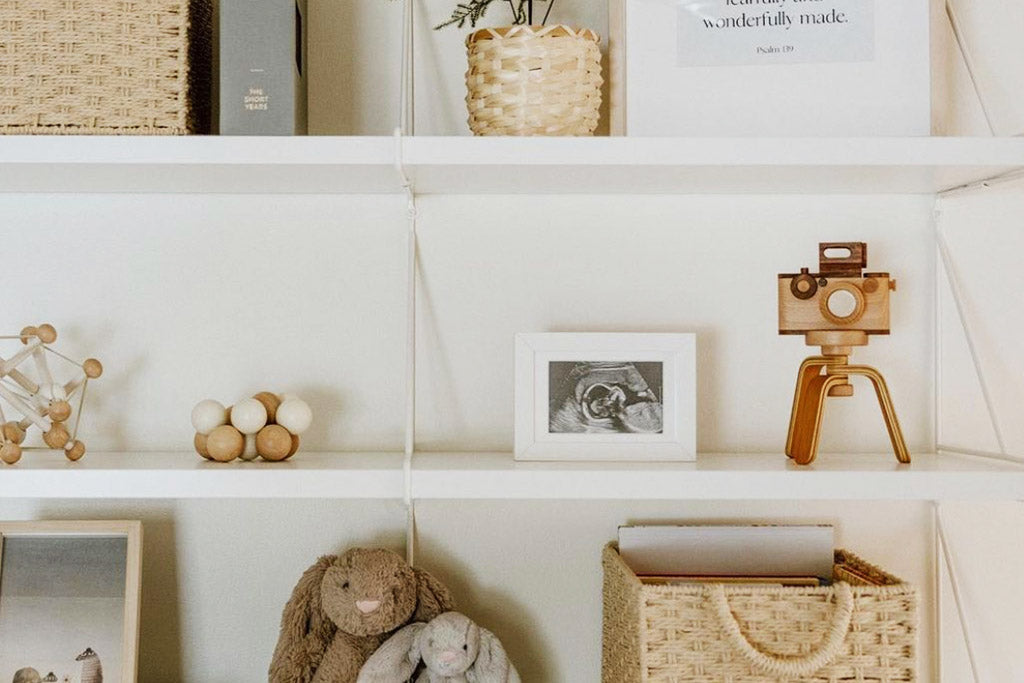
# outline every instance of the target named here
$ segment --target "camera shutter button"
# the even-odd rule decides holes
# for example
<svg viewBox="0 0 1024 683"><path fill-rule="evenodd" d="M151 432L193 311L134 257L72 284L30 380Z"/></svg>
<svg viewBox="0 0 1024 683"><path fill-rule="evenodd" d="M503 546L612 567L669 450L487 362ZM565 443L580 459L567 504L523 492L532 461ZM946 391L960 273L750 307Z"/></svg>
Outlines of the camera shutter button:
<svg viewBox="0 0 1024 683"><path fill-rule="evenodd" d="M802 273L792 279L790 287L792 294L797 298L803 300L810 299L816 294L818 287L816 280L803 269Z"/></svg>

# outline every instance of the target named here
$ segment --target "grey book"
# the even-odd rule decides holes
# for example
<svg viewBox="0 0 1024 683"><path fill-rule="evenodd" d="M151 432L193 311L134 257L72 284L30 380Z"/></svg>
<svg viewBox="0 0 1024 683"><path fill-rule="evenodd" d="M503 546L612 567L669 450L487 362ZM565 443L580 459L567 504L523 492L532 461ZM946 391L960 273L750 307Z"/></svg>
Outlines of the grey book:
<svg viewBox="0 0 1024 683"><path fill-rule="evenodd" d="M219 122L221 135L300 135L307 133L306 40L306 0L220 0L219 33Z"/></svg>

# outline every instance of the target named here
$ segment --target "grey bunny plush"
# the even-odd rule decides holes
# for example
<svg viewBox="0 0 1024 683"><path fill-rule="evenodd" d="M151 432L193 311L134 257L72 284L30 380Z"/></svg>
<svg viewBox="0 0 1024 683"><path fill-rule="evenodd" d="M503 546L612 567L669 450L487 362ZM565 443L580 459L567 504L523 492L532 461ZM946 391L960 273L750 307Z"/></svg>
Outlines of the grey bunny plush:
<svg viewBox="0 0 1024 683"><path fill-rule="evenodd" d="M411 678L421 661L427 667L416 679L416 683L520 683L521 679L506 654L499 640L490 632L478 626L467 617L457 612L445 612L428 623L413 623L401 629L385 642L366 662L360 672L356 683L403 683Z"/></svg>

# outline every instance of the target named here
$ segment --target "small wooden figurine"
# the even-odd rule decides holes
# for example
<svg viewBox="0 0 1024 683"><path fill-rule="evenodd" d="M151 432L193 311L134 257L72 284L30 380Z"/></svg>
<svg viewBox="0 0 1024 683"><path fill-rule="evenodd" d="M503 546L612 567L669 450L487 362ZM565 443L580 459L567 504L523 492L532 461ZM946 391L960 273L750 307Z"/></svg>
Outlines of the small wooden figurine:
<svg viewBox="0 0 1024 683"><path fill-rule="evenodd" d="M848 364L853 347L868 345L869 335L888 335L890 331L889 312L889 293L896 290L896 282L886 273L863 272L867 263L867 245L863 243L821 243L819 247L819 272L812 274L804 267L799 274L780 274L778 280L779 334L804 334L807 345L822 347L822 355L807 358L800 367L794 397L785 453L800 465L810 464L816 458L825 397L852 397L854 387L849 381L850 374L867 377L874 386L893 449L899 462L909 464L910 458L887 386L882 375L875 368Z"/></svg>
<svg viewBox="0 0 1024 683"><path fill-rule="evenodd" d="M299 435L309 427L312 421L312 412L308 404L292 394L276 395L270 392L261 392L228 408L213 400L200 401L193 409L191 419L196 432L194 442L195 451L204 458L220 462L229 462L237 458L253 460L259 457L269 461L281 461L293 456L299 447Z"/></svg>
<svg viewBox="0 0 1024 683"><path fill-rule="evenodd" d="M8 464L15 464L21 457L27 430L36 425L42 433L44 442L49 448L62 449L69 460L76 461L85 454L85 445L76 438L86 388L90 379L96 379L102 375L103 369L99 361L90 357L80 364L49 347L57 339L57 332L51 324L24 327L19 335L4 336L0 339L18 339L24 346L8 359L0 358L0 460ZM56 381L48 363L48 352L76 366L81 371L64 383ZM8 421L3 410L4 405L15 411L22 419ZM75 412L74 425L70 433L65 424ZM71 400L78 395L77 407L73 412Z"/></svg>

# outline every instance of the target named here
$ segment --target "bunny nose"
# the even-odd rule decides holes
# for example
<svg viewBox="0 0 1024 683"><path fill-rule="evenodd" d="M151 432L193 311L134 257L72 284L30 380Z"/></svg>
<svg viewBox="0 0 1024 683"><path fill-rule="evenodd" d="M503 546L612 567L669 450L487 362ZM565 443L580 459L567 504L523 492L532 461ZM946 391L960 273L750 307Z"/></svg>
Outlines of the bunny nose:
<svg viewBox="0 0 1024 683"><path fill-rule="evenodd" d="M439 658L442 662L451 662L455 660L458 656L458 652L451 650L447 650L440 653Z"/></svg>
<svg viewBox="0 0 1024 683"><path fill-rule="evenodd" d="M355 602L357 609L364 614L368 614L377 610L380 606L381 602L378 600L364 600Z"/></svg>

